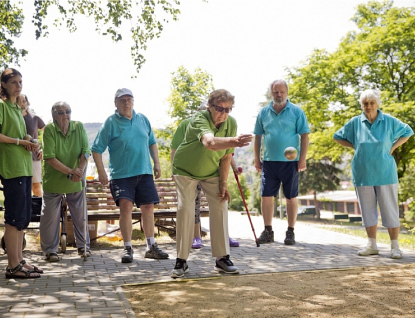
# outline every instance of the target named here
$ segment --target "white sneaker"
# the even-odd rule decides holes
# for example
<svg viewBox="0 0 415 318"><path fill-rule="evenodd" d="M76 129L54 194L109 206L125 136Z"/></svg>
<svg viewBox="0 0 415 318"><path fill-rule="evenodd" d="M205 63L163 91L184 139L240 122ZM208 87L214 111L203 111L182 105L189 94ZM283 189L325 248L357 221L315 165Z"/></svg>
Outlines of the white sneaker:
<svg viewBox="0 0 415 318"><path fill-rule="evenodd" d="M379 255L379 250L375 249L374 250L371 246L367 246L362 249L359 250L357 254L360 256Z"/></svg>
<svg viewBox="0 0 415 318"><path fill-rule="evenodd" d="M399 248L397 249L393 249L392 247L391 252L391 258L394 259L401 259L403 254L402 252Z"/></svg>

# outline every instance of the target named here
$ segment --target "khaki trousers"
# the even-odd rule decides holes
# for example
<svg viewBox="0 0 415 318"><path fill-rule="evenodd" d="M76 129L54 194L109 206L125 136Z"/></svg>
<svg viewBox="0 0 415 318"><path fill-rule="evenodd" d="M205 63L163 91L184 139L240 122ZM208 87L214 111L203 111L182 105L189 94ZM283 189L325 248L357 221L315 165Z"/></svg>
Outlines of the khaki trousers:
<svg viewBox="0 0 415 318"><path fill-rule="evenodd" d="M228 223L228 201L221 202L217 196L219 189L219 177L216 177L204 180L198 180L185 176L175 175L174 178L176 185L178 196L178 208L176 220L176 225L177 257L181 259L187 260L190 252L193 238L195 217L195 199L197 195L197 186L199 183L208 200L212 257L222 257L230 254Z"/></svg>

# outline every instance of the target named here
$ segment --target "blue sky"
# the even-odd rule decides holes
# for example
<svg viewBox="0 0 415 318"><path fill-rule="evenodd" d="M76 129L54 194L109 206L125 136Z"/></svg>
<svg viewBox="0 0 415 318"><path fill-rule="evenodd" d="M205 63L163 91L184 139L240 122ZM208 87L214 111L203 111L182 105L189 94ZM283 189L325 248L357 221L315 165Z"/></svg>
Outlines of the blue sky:
<svg viewBox="0 0 415 318"><path fill-rule="evenodd" d="M225 88L236 96L235 108L232 114L238 121L239 133L252 133L259 103L263 101L270 82L276 79L285 77L285 67L294 67L307 58L314 48L324 48L333 52L347 32L354 29L354 24L350 20L356 11L357 5L368 1L342 0L288 0L210 0L206 2L199 0L182 0L180 8L182 13L177 21L167 24L159 39L149 42L145 56L147 61L136 79L130 79L135 70L130 54L130 41L115 44L108 38L97 34L92 21L84 18L79 20L77 33L69 34L64 28L59 31L52 29L49 37L35 41L33 28L30 24L33 8L33 1L25 1L25 13L27 17L23 34L16 44L29 50L29 55L18 68L23 75L23 92L28 95L32 108L46 121L51 120L50 111L52 104L63 99L73 107L72 119L84 122L102 122L114 112L114 94L118 87L129 87L135 95L135 111L146 114L154 128L162 128L169 122L167 98L170 92L171 73L182 65L191 71L198 67L212 75L215 88ZM414 6L414 0L401 0L394 3L400 6Z"/></svg>

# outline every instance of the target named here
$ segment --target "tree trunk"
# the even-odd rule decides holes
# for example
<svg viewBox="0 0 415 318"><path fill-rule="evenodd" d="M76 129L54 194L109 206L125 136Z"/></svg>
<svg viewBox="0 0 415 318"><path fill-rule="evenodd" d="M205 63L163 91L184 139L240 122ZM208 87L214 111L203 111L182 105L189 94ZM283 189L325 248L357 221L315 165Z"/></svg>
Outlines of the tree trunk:
<svg viewBox="0 0 415 318"><path fill-rule="evenodd" d="M313 192L314 196L314 204L316 212L316 215L317 219L320 219L320 210L318 206L317 193L316 191Z"/></svg>

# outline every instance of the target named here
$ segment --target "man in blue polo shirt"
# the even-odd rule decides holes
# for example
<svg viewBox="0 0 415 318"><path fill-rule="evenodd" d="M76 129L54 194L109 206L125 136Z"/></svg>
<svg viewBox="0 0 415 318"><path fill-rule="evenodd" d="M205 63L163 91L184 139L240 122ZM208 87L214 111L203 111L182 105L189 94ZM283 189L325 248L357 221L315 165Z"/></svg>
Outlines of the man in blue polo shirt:
<svg viewBox="0 0 415 318"><path fill-rule="evenodd" d="M287 212L288 228L284 242L287 246L295 244L294 228L297 217L297 210L298 182L299 172L306 170L306 156L308 148L310 130L305 113L301 108L291 103L288 99L288 84L283 80L275 80L270 87L273 101L258 113L254 131L255 136L254 143L255 167L258 172L262 171L261 194L261 207L265 228L258 239L260 244L274 242L274 233L272 229L272 221L274 208L273 203L273 197L276 196L282 182L284 195L287 203ZM288 160L284 155L284 150L288 147L293 147L297 149L298 156L293 160ZM264 153L262 162L260 156L262 139L264 135Z"/></svg>
<svg viewBox="0 0 415 318"><path fill-rule="evenodd" d="M122 263L131 263L133 259L133 251L131 242L132 234L132 211L134 203L141 208L142 216L142 223L147 245L146 258L165 259L170 257L158 247L154 239L154 205L160 202L154 183L153 172L156 179L161 176L160 166L156 141L152 131L150 123L144 115L133 110L134 104L134 98L132 93L128 88L117 89L115 96L115 106L117 110L104 123L97 135L91 149L98 173L100 182L104 185L108 184L108 177L103 165L102 154L108 146L109 153L110 187L113 198L120 210L120 227L124 243L124 253L122 257ZM152 168L150 157L153 161L155 167Z"/></svg>

